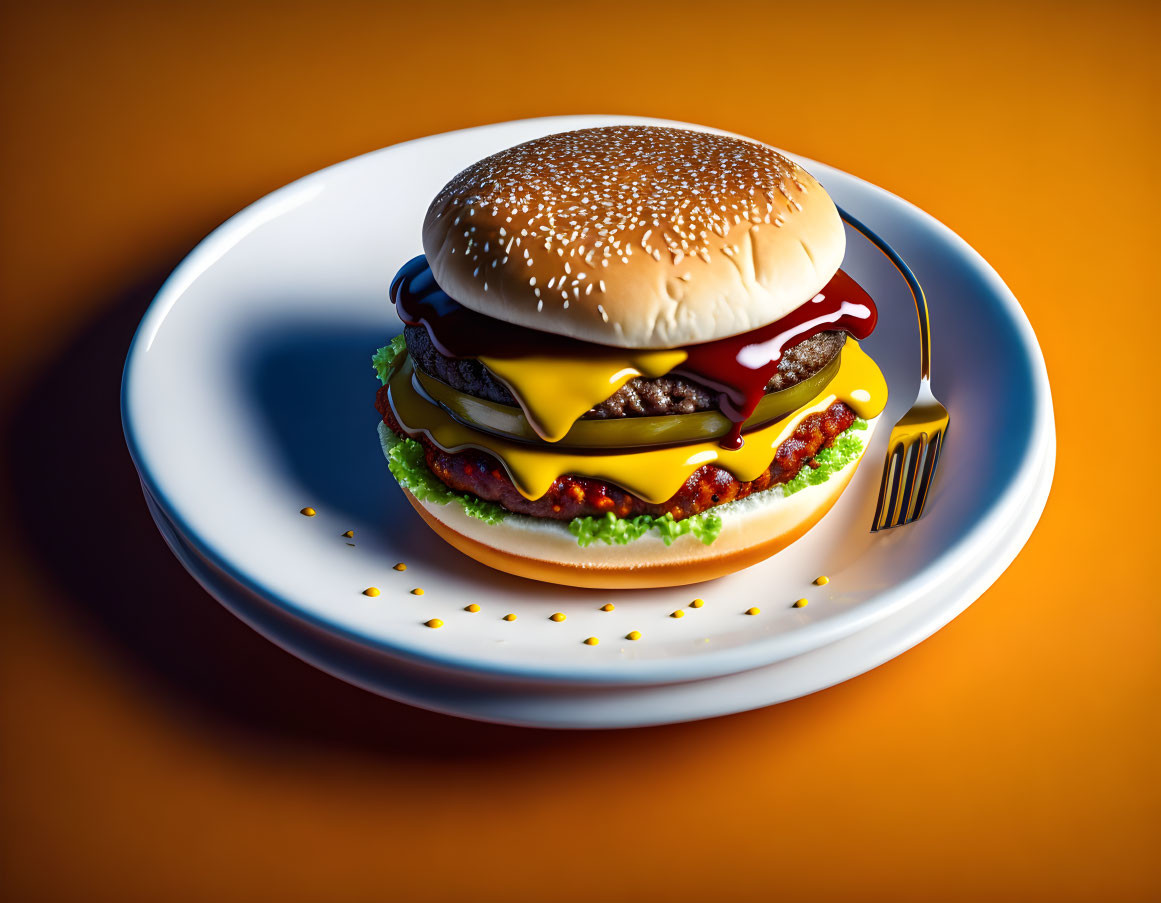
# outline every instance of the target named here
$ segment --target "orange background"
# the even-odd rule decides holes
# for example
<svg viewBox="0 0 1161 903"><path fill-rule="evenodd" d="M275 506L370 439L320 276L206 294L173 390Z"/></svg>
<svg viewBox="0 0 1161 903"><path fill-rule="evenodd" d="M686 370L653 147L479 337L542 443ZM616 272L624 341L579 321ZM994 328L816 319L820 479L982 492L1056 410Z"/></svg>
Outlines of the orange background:
<svg viewBox="0 0 1161 903"><path fill-rule="evenodd" d="M3 422L3 833L0 877L8 900L963 900L1126 901L1161 897L1161 697L1157 431L1150 344L1106 368L1099 314L1150 342L1154 318L1117 318L1126 305L1153 306L1156 281L1161 18L1156 4L994 4L951 13L938 4L827 4L814 17L803 7L673 2L640 11L486 2L450 8L426 1L400 8L335 0L317 8L295 3L9 5L3 15L2 412ZM309 171L372 148L452 128L566 111L647 114L723 126L826 161L905 196L951 226L990 260L1024 304L1043 346L1054 390L1060 450L1055 485L1041 524L1020 557L976 604L937 636L874 672L807 699L715 721L622 733L548 733L461 722L378 699L313 670L256 636L203 593L169 555L148 518L119 434L117 387L131 330L166 272L213 226L252 200Z"/></svg>

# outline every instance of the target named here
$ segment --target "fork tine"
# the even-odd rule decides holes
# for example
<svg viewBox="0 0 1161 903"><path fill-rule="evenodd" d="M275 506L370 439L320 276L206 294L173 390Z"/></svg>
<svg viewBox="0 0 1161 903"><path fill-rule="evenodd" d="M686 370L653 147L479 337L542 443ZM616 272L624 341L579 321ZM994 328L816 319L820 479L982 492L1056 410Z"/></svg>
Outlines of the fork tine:
<svg viewBox="0 0 1161 903"><path fill-rule="evenodd" d="M904 440L900 445L898 466L894 474L894 486L892 487L891 502L886 525L888 528L897 526L901 524L901 517L905 510L904 500L909 484L909 453L911 446Z"/></svg>
<svg viewBox="0 0 1161 903"><path fill-rule="evenodd" d="M895 520L899 514L899 505L903 492L903 477L907 470L907 442L900 442L899 449L895 454L894 466L890 472L890 495L887 502L887 511L884 517L884 522L887 527L895 527Z"/></svg>
<svg viewBox="0 0 1161 903"><path fill-rule="evenodd" d="M894 526L900 526L909 522L913 519L910 515L915 495L915 489L920 469L924 461L924 452L927 446L928 438L927 433L920 433L909 446L905 453L903 472L905 476L899 508L896 513Z"/></svg>
<svg viewBox="0 0 1161 903"><path fill-rule="evenodd" d="M929 490L937 468L943 442L944 430L937 430L932 433L917 494L914 514L911 520L917 520L923 514Z"/></svg>
<svg viewBox="0 0 1161 903"><path fill-rule="evenodd" d="M887 523L888 506L887 501L892 481L891 480L896 458L900 456L902 447L901 443L890 449L885 459L877 503L873 521L872 532L876 532L886 527Z"/></svg>
<svg viewBox="0 0 1161 903"><path fill-rule="evenodd" d="M890 456L884 466L884 475L882 475L882 484L879 488L879 504L882 515L877 521L877 529L885 529L894 526L895 512L899 510L899 495L903 480L903 464L907 454L907 446L897 441L890 451Z"/></svg>

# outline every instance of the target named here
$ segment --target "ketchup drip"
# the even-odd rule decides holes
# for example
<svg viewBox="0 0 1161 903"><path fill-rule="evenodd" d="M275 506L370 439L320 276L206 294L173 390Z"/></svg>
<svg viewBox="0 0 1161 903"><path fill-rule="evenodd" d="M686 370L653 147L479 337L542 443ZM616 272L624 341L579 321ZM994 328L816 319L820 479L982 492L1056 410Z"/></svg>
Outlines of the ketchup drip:
<svg viewBox="0 0 1161 903"><path fill-rule="evenodd" d="M839 270L816 296L777 321L740 335L682 347L688 358L672 372L692 378L718 392L721 411L733 422L733 428L721 441L723 448L736 449L742 447L741 427L754 412L778 366L783 351L820 332L839 329L860 340L868 337L877 323L877 310L873 300L849 275ZM391 283L390 295L404 324L424 326L439 353L451 358L518 357L530 353L576 355L594 347L591 343L507 323L467 309L440 289L422 254L404 265Z"/></svg>
<svg viewBox="0 0 1161 903"><path fill-rule="evenodd" d="M783 351L821 332L839 329L860 340L870 335L877 321L877 310L872 298L848 275L840 269L817 295L779 320L751 332L714 341L685 347L688 357L675 371L691 377L719 391L719 407L734 425L721 442L722 447L733 449L742 447L741 426L752 414L764 395L766 386L775 373Z"/></svg>

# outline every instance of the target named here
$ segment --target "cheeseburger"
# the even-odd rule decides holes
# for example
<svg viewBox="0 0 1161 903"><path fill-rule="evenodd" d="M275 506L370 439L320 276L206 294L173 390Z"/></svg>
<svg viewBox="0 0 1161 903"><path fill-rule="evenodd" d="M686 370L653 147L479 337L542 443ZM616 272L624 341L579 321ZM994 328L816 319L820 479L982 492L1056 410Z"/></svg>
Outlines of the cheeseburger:
<svg viewBox="0 0 1161 903"><path fill-rule="evenodd" d="M861 459L888 393L881 372L857 344L875 328L874 301L841 269L846 237L837 208L820 184L803 169L766 146L734 137L656 126L614 126L549 135L494 154L459 173L434 197L423 224L423 254L402 266L389 291L405 330L376 354L381 442L393 474L423 521L461 552L502 571L562 584L611 587L671 586L716 577L766 558L805 533L834 504Z"/></svg>

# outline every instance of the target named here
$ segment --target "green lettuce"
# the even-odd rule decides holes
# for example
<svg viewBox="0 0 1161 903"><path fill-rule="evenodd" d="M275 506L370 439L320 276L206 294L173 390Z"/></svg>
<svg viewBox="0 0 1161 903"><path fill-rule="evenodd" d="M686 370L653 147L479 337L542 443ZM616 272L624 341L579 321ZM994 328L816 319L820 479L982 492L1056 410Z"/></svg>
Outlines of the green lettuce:
<svg viewBox="0 0 1161 903"><path fill-rule="evenodd" d="M383 385L387 383L394 368L394 363L406 349L405 339L402 333L393 337L387 346L379 348L372 357L372 365Z"/></svg>
<svg viewBox="0 0 1161 903"><path fill-rule="evenodd" d="M586 547L599 539L606 544L626 544L640 538L655 528L667 547L681 535L690 534L708 546L715 541L723 525L721 517L712 510L678 521L669 513L658 517L646 515L629 518L620 518L610 512L601 517L588 516L571 520L568 528L581 547Z"/></svg>
<svg viewBox="0 0 1161 903"><path fill-rule="evenodd" d="M831 447L822 449L813 458L818 467L811 467L805 464L793 479L782 485L783 496L789 496L807 487L822 484L836 473L858 458L864 446L863 438L855 433L868 429L867 421L857 418L849 429L838 436Z"/></svg>
<svg viewBox="0 0 1161 903"><path fill-rule="evenodd" d="M384 430L389 469L401 487L407 489L415 498L439 504L459 503L468 515L490 524L498 524L508 516L508 512L496 503L450 489L435 476L426 465L422 444L413 439L400 437L390 430Z"/></svg>

